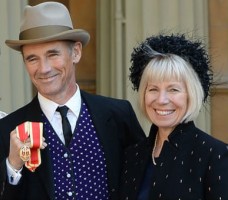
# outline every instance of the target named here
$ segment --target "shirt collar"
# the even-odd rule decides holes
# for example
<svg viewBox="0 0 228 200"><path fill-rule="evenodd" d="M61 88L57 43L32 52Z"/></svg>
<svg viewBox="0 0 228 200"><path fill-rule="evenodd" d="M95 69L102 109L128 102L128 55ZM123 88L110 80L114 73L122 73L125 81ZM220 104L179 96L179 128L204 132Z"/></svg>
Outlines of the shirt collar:
<svg viewBox="0 0 228 200"><path fill-rule="evenodd" d="M60 105L46 98L39 93L38 94L38 99L42 110L45 115L49 121L52 121L53 118L56 110L58 106L64 106L62 105ZM77 84L77 89L75 93L64 105L65 105L68 107L70 112L71 112L78 118L81 107L81 96L79 87Z"/></svg>

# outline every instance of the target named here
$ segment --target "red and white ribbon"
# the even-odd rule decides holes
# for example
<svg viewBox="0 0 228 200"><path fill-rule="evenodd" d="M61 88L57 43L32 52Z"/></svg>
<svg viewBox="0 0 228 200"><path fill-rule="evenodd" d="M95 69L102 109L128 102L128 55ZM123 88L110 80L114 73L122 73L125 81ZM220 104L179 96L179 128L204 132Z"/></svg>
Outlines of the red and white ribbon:
<svg viewBox="0 0 228 200"><path fill-rule="evenodd" d="M34 172L35 170L41 163L40 147L42 146L43 128L43 123L39 122L24 122L16 127L16 129L17 137L23 142L25 142L30 136L31 145L31 149L30 147L31 152L31 156L29 160L25 162L25 166L31 171Z"/></svg>

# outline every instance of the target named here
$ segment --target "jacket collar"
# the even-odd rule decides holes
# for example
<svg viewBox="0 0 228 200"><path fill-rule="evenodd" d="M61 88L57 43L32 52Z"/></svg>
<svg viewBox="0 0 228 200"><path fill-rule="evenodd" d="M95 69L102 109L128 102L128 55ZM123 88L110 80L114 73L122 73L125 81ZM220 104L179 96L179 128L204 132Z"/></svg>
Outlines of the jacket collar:
<svg viewBox="0 0 228 200"><path fill-rule="evenodd" d="M187 138L192 135L191 132L192 129L195 128L194 122L192 121L191 121L187 123L182 123L176 126L174 130L172 131L168 137L168 142L176 148L181 148L181 146L185 143L186 139ZM153 124L151 127L149 135L149 143L152 144L153 147L155 139L158 129L158 127L157 126Z"/></svg>

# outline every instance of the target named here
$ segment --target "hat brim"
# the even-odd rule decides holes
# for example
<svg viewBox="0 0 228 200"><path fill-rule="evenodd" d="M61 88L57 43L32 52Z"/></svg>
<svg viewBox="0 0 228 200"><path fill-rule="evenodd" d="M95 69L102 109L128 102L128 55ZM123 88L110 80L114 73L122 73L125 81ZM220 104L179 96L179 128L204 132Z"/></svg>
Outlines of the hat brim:
<svg viewBox="0 0 228 200"><path fill-rule="evenodd" d="M17 51L21 51L21 47L24 45L42 43L49 42L59 40L65 40L78 41L82 43L82 46L86 46L90 39L90 37L89 33L81 29L73 29L75 30L70 30L62 32L58 34L46 37L36 39L24 40L6 40L5 42L7 46Z"/></svg>

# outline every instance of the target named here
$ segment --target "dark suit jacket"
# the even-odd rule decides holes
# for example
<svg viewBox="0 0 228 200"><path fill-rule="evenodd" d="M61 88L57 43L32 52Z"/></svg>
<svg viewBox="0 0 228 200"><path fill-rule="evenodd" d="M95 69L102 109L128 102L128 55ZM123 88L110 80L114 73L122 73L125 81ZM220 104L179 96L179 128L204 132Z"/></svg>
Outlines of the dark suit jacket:
<svg viewBox="0 0 228 200"><path fill-rule="evenodd" d="M109 187L110 199L115 200L119 199L118 195L119 191L120 172L122 165L122 159L123 151L125 147L142 139L146 137L145 136L138 122L131 106L129 102L124 100L118 100L105 97L92 95L81 91L82 98L86 103L96 128L99 139L103 146L107 163L108 181ZM54 199L53 171L50 162L48 147L41 151L42 164L38 167L34 173L31 172L24 167L22 171L22 177L20 183L16 186L10 185L7 180L6 168L5 163L9 153L9 146L10 132L18 125L26 121L31 121L38 122L42 121L41 116L42 112L37 97L35 97L31 103L10 114L6 117L0 120L0 195L0 199L14 200L18 199L23 200L50 200Z"/></svg>
<svg viewBox="0 0 228 200"><path fill-rule="evenodd" d="M195 127L193 122L189 122L188 124L181 124L170 134L169 141L165 142L160 156L156 159L157 165L152 168L152 177L150 181L149 192L148 198L142 200L212 200L221 199L228 200L228 146L225 144L213 138ZM121 200L136 200L141 189L142 184L148 164L151 160L151 153L157 131L157 127L153 125L151 129L149 138L143 142L127 148L125 155L125 163L123 171L121 189Z"/></svg>

